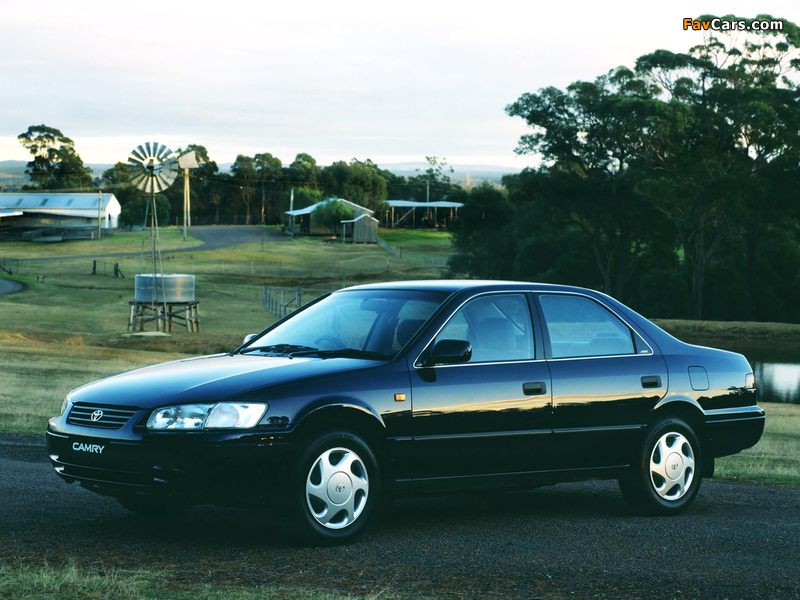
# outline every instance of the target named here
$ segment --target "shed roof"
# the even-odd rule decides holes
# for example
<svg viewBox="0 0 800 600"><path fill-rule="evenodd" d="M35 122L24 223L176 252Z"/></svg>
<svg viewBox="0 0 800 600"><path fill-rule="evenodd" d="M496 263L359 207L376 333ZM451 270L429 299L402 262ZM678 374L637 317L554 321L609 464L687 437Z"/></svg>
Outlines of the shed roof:
<svg viewBox="0 0 800 600"><path fill-rule="evenodd" d="M391 207L398 208L458 208L463 207L463 203L446 201L426 202L421 202L402 200L387 200L387 204Z"/></svg>
<svg viewBox="0 0 800 600"><path fill-rule="evenodd" d="M0 209L27 210L39 210L62 209L77 210L98 209L99 193L49 193L14 192L12 193L0 193ZM102 195L102 208L106 209L111 200L116 200L113 194L106 193Z"/></svg>
<svg viewBox="0 0 800 600"><path fill-rule="evenodd" d="M352 207L365 211L371 215L374 211L362 206L342 198L331 198L301 209L286 211L285 215L298 216L312 213L315 210L320 206L329 202L336 201L342 202Z"/></svg>
<svg viewBox="0 0 800 600"><path fill-rule="evenodd" d="M369 219L377 223L380 222L376 219L370 215L366 213L362 213L362 214L354 218L355 219L345 220L341 221L341 223L355 223L355 222L365 218Z"/></svg>

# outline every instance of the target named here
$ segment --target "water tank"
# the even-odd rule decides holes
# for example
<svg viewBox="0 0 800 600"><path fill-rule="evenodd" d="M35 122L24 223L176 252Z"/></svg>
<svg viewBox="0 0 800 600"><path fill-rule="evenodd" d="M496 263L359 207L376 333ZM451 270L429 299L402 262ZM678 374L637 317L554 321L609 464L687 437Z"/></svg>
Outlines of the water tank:
<svg viewBox="0 0 800 600"><path fill-rule="evenodd" d="M195 301L195 275L171 274L165 275L155 274L137 274L135 278L135 301L140 303L155 302L181 303Z"/></svg>

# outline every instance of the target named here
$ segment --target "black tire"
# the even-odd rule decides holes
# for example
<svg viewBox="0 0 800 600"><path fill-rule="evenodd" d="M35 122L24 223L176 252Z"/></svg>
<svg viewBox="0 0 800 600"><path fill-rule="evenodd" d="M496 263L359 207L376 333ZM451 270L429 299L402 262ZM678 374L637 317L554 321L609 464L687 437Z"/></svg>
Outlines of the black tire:
<svg viewBox="0 0 800 600"><path fill-rule="evenodd" d="M118 496L117 499L124 508L137 515L148 518L175 517L181 515L188 511L193 506L190 502L166 496L158 496L136 495L130 495Z"/></svg>
<svg viewBox="0 0 800 600"><path fill-rule="evenodd" d="M363 533L379 502L382 483L379 467L374 454L366 442L356 434L340 431L322 434L312 439L297 464L296 471L291 478L289 531L297 542L328 545L351 542Z"/></svg>
<svg viewBox="0 0 800 600"><path fill-rule="evenodd" d="M635 462L628 471L619 481L620 488L624 498L633 508L642 513L667 515L676 514L686 509L695 500L702 481L703 461L699 439L691 427L679 418L667 418L658 422L649 428Z"/></svg>

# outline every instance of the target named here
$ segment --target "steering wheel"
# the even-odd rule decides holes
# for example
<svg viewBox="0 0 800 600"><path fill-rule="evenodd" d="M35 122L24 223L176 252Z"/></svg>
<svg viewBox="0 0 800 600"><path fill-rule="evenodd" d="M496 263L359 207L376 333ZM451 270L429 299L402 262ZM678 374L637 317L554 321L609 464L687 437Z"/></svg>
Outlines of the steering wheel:
<svg viewBox="0 0 800 600"><path fill-rule="evenodd" d="M326 342L331 345L337 350L345 349L348 347L342 341L335 337L330 335L325 335L315 340L315 345L322 350L321 346Z"/></svg>

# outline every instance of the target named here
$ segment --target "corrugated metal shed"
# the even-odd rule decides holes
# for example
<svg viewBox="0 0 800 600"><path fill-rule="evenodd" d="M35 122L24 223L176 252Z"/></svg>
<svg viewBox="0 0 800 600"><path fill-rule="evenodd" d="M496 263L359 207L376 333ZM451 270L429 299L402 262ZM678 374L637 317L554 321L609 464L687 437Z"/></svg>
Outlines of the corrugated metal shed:
<svg viewBox="0 0 800 600"><path fill-rule="evenodd" d="M102 220L102 227L107 229L117 227L121 207L113 193L64 193L16 192L14 193L0 193L0 218L7 219L15 218L12 223L4 223L26 228L34 228L42 226L66 228L80 226L97 226L98 215Z"/></svg>
<svg viewBox="0 0 800 600"><path fill-rule="evenodd" d="M353 219L349 220L341 221L343 232L343 237L345 241L349 241L355 243L378 243L378 220L365 213Z"/></svg>

